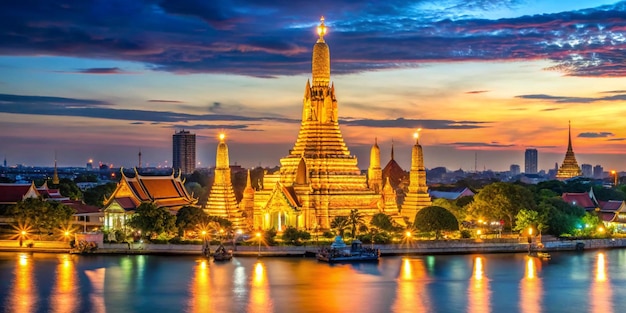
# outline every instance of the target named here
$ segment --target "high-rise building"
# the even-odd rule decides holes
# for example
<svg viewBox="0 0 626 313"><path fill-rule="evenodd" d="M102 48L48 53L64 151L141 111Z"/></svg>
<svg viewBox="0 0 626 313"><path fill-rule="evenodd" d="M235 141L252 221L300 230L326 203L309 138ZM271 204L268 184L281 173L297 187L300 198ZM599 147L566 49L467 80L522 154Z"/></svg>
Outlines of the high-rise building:
<svg viewBox="0 0 626 313"><path fill-rule="evenodd" d="M520 173L520 166L517 164L511 164L510 167L510 174L513 175L519 175Z"/></svg>
<svg viewBox="0 0 626 313"><path fill-rule="evenodd" d="M603 174L604 170L602 166L601 165L597 165L593 167L593 177L597 179L601 179L603 178Z"/></svg>
<svg viewBox="0 0 626 313"><path fill-rule="evenodd" d="M525 154L525 173L528 174L536 174L538 170L538 154L537 149L526 149Z"/></svg>
<svg viewBox="0 0 626 313"><path fill-rule="evenodd" d="M195 134L190 133L189 131L182 130L173 135L173 169L181 170L184 175L191 174L195 170L196 156L196 139Z"/></svg>
<svg viewBox="0 0 626 313"><path fill-rule="evenodd" d="M578 176L582 174L579 166L575 157L572 146L571 137L571 123L568 127L568 148L563 162L557 172L556 179L560 180L564 180Z"/></svg>
<svg viewBox="0 0 626 313"><path fill-rule="evenodd" d="M582 175L585 177L592 177L593 175L592 169L592 165L590 164L581 164Z"/></svg>

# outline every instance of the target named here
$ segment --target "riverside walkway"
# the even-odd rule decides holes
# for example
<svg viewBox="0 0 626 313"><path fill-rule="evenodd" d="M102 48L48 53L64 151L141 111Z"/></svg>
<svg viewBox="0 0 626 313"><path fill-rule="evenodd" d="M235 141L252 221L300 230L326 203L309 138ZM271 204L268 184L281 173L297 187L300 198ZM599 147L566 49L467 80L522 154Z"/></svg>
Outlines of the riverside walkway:
<svg viewBox="0 0 626 313"><path fill-rule="evenodd" d="M528 251L528 243L515 239L497 239L477 240L468 239L464 240L417 240L407 244L375 244L370 247L380 249L382 255L414 255L437 254L507 253L522 253ZM145 243L104 243L92 254L156 254L179 255L202 255L202 245L149 244ZM313 245L303 246L234 246L225 244L227 249L232 249L235 256L248 257L262 256L267 257L302 257L314 255L320 246ZM542 241L546 251L567 251L595 249L626 248L626 239L618 239L552 240ZM32 247L22 246L21 248L16 240L0 240L0 251L7 252L70 253L69 243L59 241L34 241ZM216 250L217 246L211 246L211 252Z"/></svg>

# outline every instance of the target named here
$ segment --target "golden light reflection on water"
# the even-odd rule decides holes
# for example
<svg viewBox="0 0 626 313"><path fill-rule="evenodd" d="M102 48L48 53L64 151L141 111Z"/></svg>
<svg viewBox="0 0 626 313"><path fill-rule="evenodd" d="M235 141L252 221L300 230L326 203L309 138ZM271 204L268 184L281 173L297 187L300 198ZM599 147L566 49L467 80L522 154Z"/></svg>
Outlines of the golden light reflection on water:
<svg viewBox="0 0 626 313"><path fill-rule="evenodd" d="M189 312L207 312L211 306L211 299L210 295L211 291L211 287L209 283L209 276L210 274L208 262L206 259L202 259L197 263L194 274L190 292L191 296L189 307Z"/></svg>
<svg viewBox="0 0 626 313"><path fill-rule="evenodd" d="M91 283L92 291L89 296L90 301L92 305L91 312L95 312L102 313L106 312L104 289L105 291L105 282L106 268L102 267L94 270L86 270L85 273Z"/></svg>
<svg viewBox="0 0 626 313"><path fill-rule="evenodd" d="M267 279L267 275L266 271L265 266L261 261L257 261L254 266L253 275L251 283L250 294L250 299L247 311L250 312L273 312L273 303L270 297L269 286Z"/></svg>
<svg viewBox="0 0 626 313"><path fill-rule="evenodd" d="M32 276L33 268L33 260L29 258L29 255L25 253L19 253L17 260L18 265L15 267L13 288L10 293L9 300L9 307L13 309L16 312L32 312L34 304L38 301L35 288L34 279Z"/></svg>
<svg viewBox="0 0 626 313"><path fill-rule="evenodd" d="M520 284L520 306L521 312L527 313L536 312L542 312L542 298L543 294L542 281L538 277L538 268L540 268L541 264L539 259L532 257L526 257L526 262L525 275Z"/></svg>
<svg viewBox="0 0 626 313"><path fill-rule="evenodd" d="M70 255L66 254L58 255L59 263L57 266L55 284L53 288L51 302L52 300L52 312L74 312L78 310L80 304L80 300L78 296L77 275L73 261Z"/></svg>
<svg viewBox="0 0 626 313"><path fill-rule="evenodd" d="M430 312L431 310L426 291L427 279L428 277L425 265L422 259L415 259L403 258L402 261L400 271L400 276L398 279L398 286L396 298L392 308L392 312Z"/></svg>
<svg viewBox="0 0 626 313"><path fill-rule="evenodd" d="M468 312L472 313L485 312L491 312L490 303L490 292L489 281L484 272L484 258L479 256L474 258L474 262L473 273L468 290Z"/></svg>
<svg viewBox="0 0 626 313"><path fill-rule="evenodd" d="M609 280L607 276L606 261L604 252L599 252L596 259L596 266L595 279L592 284L591 289L591 312L600 313L613 313L612 294L612 288Z"/></svg>

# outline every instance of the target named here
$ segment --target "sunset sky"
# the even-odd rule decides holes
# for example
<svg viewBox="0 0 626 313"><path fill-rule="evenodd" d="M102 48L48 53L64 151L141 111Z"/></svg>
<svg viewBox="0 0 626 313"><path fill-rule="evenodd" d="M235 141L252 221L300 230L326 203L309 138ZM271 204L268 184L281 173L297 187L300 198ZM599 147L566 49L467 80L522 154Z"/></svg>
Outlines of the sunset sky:
<svg viewBox="0 0 626 313"><path fill-rule="evenodd" d="M567 126L571 119L573 147L579 164L602 164L606 170L626 170L626 1L592 0L561 1L531 0L461 0L371 1L209 0L98 0L48 1L3 1L0 10L0 157L10 165L53 166L55 150L59 166L83 166L89 160L127 167L137 166L140 149L145 166L172 165L172 133L183 128L197 134L197 159L201 167L214 166L218 132L226 131L231 163L246 166L276 166L294 145L299 129L304 88L311 71L311 49L317 38L315 28L323 14L329 31L325 38L331 50L331 73L338 99L341 130L351 152L359 157L359 167L368 168L370 148L377 136L384 165L388 160L393 139L396 159L405 169L409 169L413 131L422 127L421 139L427 168L508 170L512 163L524 167L524 149L531 147L539 150L539 167L546 170L563 161L567 145Z"/></svg>

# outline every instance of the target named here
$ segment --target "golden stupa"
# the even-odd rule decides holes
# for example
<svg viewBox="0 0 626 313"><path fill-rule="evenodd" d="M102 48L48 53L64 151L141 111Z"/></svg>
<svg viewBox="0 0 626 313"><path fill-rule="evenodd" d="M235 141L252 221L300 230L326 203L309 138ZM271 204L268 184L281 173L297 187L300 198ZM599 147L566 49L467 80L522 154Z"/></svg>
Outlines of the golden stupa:
<svg viewBox="0 0 626 313"><path fill-rule="evenodd" d="M419 143L419 129L414 135L416 142L412 149L412 160L410 172L410 182L408 187L408 191L404 199L401 209L402 216L406 217L411 220L413 220L416 214L420 209L431 205L432 203L426 182L426 172L423 161L423 151L421 146Z"/></svg>
<svg viewBox="0 0 626 313"><path fill-rule="evenodd" d="M312 80L306 83L303 101L301 127L295 144L287 156L280 160L280 170L265 174L258 190L254 192L253 229L275 229L280 232L289 226L307 230L330 229L331 220L338 216L347 216L355 209L367 219L377 213L382 212L402 220L400 212L397 208L395 190L387 183L384 187L382 172L380 165L380 151L376 142L372 148L370 164L368 172L369 177L361 173L356 156L350 154L342 136L338 121L338 107L334 85L330 80L330 50L324 39L327 30L322 16L321 22L317 29L319 37L313 48L312 57ZM412 221L414 217L414 212L412 216L406 216ZM411 204L412 212L416 211Z"/></svg>
<svg viewBox="0 0 626 313"><path fill-rule="evenodd" d="M571 122L568 127L568 148L563 162L561 166L558 170L556 177L559 180L564 180L582 175L581 169L578 165L573 151L571 139Z"/></svg>
<svg viewBox="0 0 626 313"><path fill-rule="evenodd" d="M229 158L228 147L225 142L225 136L222 132L219 136L220 141L217 147L216 160L216 164L213 184L210 191L205 211L211 216L215 216L225 218L232 222L234 229L242 229L247 228L242 212L239 208L235 195L231 179L231 172L229 164Z"/></svg>

